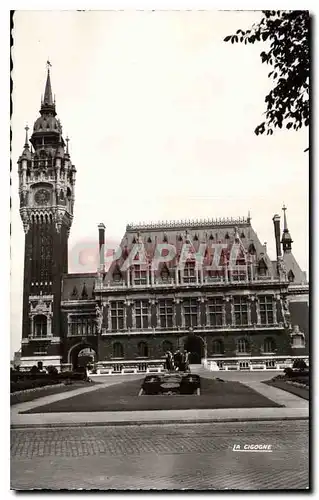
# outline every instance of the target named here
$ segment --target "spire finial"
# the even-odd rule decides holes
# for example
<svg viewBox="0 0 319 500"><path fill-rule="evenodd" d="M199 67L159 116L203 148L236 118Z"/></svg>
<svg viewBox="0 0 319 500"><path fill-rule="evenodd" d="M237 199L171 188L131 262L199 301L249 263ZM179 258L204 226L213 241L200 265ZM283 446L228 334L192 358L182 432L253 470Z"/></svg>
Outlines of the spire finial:
<svg viewBox="0 0 319 500"><path fill-rule="evenodd" d="M25 143L24 147L26 148L30 148L29 147L28 141L29 143L28 136L28 132L29 128L27 123L25 129L26 133L25 138Z"/></svg>
<svg viewBox="0 0 319 500"><path fill-rule="evenodd" d="M282 209L284 213L284 231L286 231L287 233L288 229L287 222L286 213L287 207L285 205L284 203Z"/></svg>
<svg viewBox="0 0 319 500"><path fill-rule="evenodd" d="M43 100L43 104L46 105L52 106L54 105L52 95L51 83L50 78L50 67L52 66L49 60L48 59L46 64L47 66L47 78L46 83L44 96Z"/></svg>
<svg viewBox="0 0 319 500"><path fill-rule="evenodd" d="M66 149L66 153L69 154L69 142L70 140L67 134L66 140L65 138L67 144Z"/></svg>
<svg viewBox="0 0 319 500"><path fill-rule="evenodd" d="M249 224L251 220L251 213L249 209L248 211L248 215L247 220Z"/></svg>

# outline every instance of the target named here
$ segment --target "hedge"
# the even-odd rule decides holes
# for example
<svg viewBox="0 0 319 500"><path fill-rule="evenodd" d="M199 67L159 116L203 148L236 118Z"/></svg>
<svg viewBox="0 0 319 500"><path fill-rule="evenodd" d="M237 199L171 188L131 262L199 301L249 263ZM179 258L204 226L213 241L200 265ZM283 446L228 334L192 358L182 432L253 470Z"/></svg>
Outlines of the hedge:
<svg viewBox="0 0 319 500"><path fill-rule="evenodd" d="M22 390L30 389L38 387L42 387L48 385L52 385L69 381L74 380L87 380L87 376L85 371L71 371L67 372L55 373L39 373L29 372L11 371L10 384L10 391L11 393Z"/></svg>

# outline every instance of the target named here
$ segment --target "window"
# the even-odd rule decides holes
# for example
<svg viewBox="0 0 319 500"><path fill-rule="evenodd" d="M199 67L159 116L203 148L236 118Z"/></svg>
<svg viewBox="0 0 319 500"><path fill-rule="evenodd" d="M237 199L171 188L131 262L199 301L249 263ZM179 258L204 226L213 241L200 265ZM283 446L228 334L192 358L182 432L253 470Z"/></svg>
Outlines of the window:
<svg viewBox="0 0 319 500"><path fill-rule="evenodd" d="M113 344L113 358L120 358L124 357L124 352L122 344L118 342L117 342Z"/></svg>
<svg viewBox="0 0 319 500"><path fill-rule="evenodd" d="M224 348L223 341L221 340L214 340L212 343L212 353L215 354L223 354L224 352Z"/></svg>
<svg viewBox="0 0 319 500"><path fill-rule="evenodd" d="M193 262L186 262L183 272L183 279L184 283L192 283L196 282L196 276L195 263Z"/></svg>
<svg viewBox="0 0 319 500"><path fill-rule="evenodd" d="M47 334L47 320L46 316L42 315L38 315L34 317L34 336L37 337L45 337Z"/></svg>
<svg viewBox="0 0 319 500"><path fill-rule="evenodd" d="M124 329L124 302L122 301L113 301L115 302L111 302L111 327L112 331L119 331Z"/></svg>
<svg viewBox="0 0 319 500"><path fill-rule="evenodd" d="M170 275L169 269L168 268L166 264L165 263L161 271L160 275L163 282L168 282Z"/></svg>
<svg viewBox="0 0 319 500"><path fill-rule="evenodd" d="M147 273L146 269L142 269L142 266L138 265L135 265L133 269L133 281L135 285L143 285L147 283Z"/></svg>
<svg viewBox="0 0 319 500"><path fill-rule="evenodd" d="M223 302L222 298L211 298L208 300L208 304L209 324L212 326L222 326L223 324Z"/></svg>
<svg viewBox="0 0 319 500"><path fill-rule="evenodd" d="M247 353L247 343L246 339L238 339L237 342L237 352L240 353Z"/></svg>
<svg viewBox="0 0 319 500"><path fill-rule="evenodd" d="M197 320L198 302L196 298L192 299L188 299L184 300L183 305L184 310L185 326L186 328L193 327L197 326Z"/></svg>
<svg viewBox="0 0 319 500"><path fill-rule="evenodd" d="M263 296L259 298L260 318L261 324L267 325L269 324L273 324L274 322L273 304L273 300L271 296Z"/></svg>
<svg viewBox="0 0 319 500"><path fill-rule="evenodd" d="M265 259L261 259L258 263L258 274L261 276L265 276L267 275L267 271L268 269L266 264L264 260Z"/></svg>
<svg viewBox="0 0 319 500"><path fill-rule="evenodd" d="M270 338L266 338L264 341L264 353L270 353L274 352L276 348L276 344L274 340L275 339Z"/></svg>
<svg viewBox="0 0 319 500"><path fill-rule="evenodd" d="M113 282L117 282L117 283L122 281L123 277L122 279L122 274L119 268L120 267L116 267L113 274Z"/></svg>
<svg viewBox="0 0 319 500"><path fill-rule="evenodd" d="M235 297L234 300L234 306L235 324L239 326L242 325L247 325L248 323L248 305L247 298L245 297Z"/></svg>
<svg viewBox="0 0 319 500"><path fill-rule="evenodd" d="M159 301L159 306L160 324L161 328L169 328L173 326L173 300L171 299L164 299Z"/></svg>
<svg viewBox="0 0 319 500"><path fill-rule="evenodd" d="M169 341L165 340L162 345L164 355L168 351L173 352L173 344Z"/></svg>
<svg viewBox="0 0 319 500"><path fill-rule="evenodd" d="M144 329L148 328L149 325L148 314L149 305L147 300L140 300L135 302L135 308L136 328L139 329Z"/></svg>
<svg viewBox="0 0 319 500"><path fill-rule="evenodd" d="M81 336L94 335L96 332L96 327L94 319L92 317L84 315L75 315L71 316L69 326L69 336Z"/></svg>
<svg viewBox="0 0 319 500"><path fill-rule="evenodd" d="M138 347L138 356L141 357L148 357L148 346L146 342L139 342Z"/></svg>

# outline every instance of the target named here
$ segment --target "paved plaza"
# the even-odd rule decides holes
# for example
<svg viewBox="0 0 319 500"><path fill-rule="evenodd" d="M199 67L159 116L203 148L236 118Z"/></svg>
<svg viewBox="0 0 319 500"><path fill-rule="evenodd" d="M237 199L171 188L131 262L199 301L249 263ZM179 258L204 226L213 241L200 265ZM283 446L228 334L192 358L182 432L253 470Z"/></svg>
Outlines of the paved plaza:
<svg viewBox="0 0 319 500"><path fill-rule="evenodd" d="M237 380L284 407L145 411L98 411L72 412L72 404L69 412L41 413L41 406L62 400L66 402L79 395L91 395L102 389L144 378L139 376L111 377L99 377L99 384L61 394L56 394L12 406L11 411L11 488L16 489L169 489L210 489L215 490L232 489L247 490L270 489L306 489L309 485L308 443L309 431L308 426L309 402L285 391L265 385L261 381L269 379L275 374L265 373L213 373L194 366L193 370L208 378L220 377L226 380ZM267 445L271 450L243 451L245 445ZM22 414L32 408L40 413Z"/></svg>
<svg viewBox="0 0 319 500"><path fill-rule="evenodd" d="M12 430L11 487L17 489L40 488L59 489L63 488L106 489L254 489L304 489L308 487L308 421L286 421L279 422L215 423L197 424L90 427ZM262 444L271 445L272 452L244 452L233 451L234 444L243 446L248 444L257 445Z"/></svg>

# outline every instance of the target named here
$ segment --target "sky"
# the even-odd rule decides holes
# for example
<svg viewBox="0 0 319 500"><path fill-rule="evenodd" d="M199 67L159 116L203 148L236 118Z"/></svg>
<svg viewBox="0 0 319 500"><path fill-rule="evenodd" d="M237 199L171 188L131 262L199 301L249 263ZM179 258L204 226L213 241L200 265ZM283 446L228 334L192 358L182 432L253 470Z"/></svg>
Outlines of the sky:
<svg viewBox="0 0 319 500"><path fill-rule="evenodd" d="M308 146L308 130L279 130L272 136L255 136L254 129L262 121L265 108L264 98L271 88L271 82L268 78L269 67L261 63L260 52L266 48L261 44L248 45L224 43L223 38L240 28L247 29L260 18L260 13L251 11L132 11L17 11L14 16L12 58L13 102L12 127L11 296L11 354L20 348L21 330L24 235L19 213L17 161L23 149L26 123L31 127L38 116L46 78L46 61L50 59L52 88L56 98L56 109L63 126L63 135L70 137L69 147L72 160L77 170L74 219L69 240L69 272L87 272L95 270L95 260L89 261L90 250L97 245L99 222L105 223L107 240L116 243L122 238L127 222L246 216L250 210L253 225L262 243L266 242L270 258L275 259L275 246L272 217L276 213L282 214L283 202L287 207L288 226L293 240L293 252L302 269L308 271L308 153L303 152Z"/></svg>

